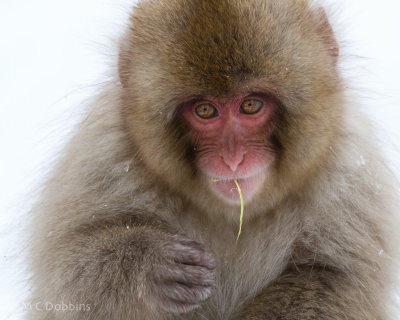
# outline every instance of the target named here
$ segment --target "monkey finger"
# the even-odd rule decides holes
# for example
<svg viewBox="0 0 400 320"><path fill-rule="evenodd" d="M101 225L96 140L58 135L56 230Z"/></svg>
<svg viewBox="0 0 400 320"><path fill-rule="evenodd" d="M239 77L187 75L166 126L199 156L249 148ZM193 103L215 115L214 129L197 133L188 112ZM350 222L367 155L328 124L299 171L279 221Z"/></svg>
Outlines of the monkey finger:
<svg viewBox="0 0 400 320"><path fill-rule="evenodd" d="M168 274L167 281L175 281L189 285L209 286L213 286L216 281L216 276L215 272L207 268L189 265L181 264L177 264L168 270ZM167 272L163 273L167 275Z"/></svg>
<svg viewBox="0 0 400 320"><path fill-rule="evenodd" d="M171 245L170 250L171 255L170 256L174 261L180 263L190 265L196 265L205 267L212 270L216 268L217 264L214 258L207 254L203 245L193 241L185 243L183 242L177 242Z"/></svg>
<svg viewBox="0 0 400 320"><path fill-rule="evenodd" d="M183 283L188 285L192 285L211 286L215 284L216 280L216 275L215 271L205 267L184 264L173 262L165 264L160 265L153 271L153 278L158 285L162 284L166 282L178 282Z"/></svg>
<svg viewBox="0 0 400 320"><path fill-rule="evenodd" d="M178 243L185 246L189 246L196 247L200 250L204 250L206 249L204 245L200 243L185 236L179 235L172 235L172 242L174 243Z"/></svg>
<svg viewBox="0 0 400 320"><path fill-rule="evenodd" d="M212 287L208 286L189 286L175 282L162 286L164 296L168 298L172 301L174 301L180 304L198 304L204 301L210 297L212 293Z"/></svg>

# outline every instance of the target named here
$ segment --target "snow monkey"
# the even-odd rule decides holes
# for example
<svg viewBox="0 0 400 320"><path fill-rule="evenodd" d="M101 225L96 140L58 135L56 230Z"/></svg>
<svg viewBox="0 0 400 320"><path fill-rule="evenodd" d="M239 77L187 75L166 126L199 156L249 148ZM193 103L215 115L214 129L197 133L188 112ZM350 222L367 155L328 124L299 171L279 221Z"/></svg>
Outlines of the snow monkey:
<svg viewBox="0 0 400 320"><path fill-rule="evenodd" d="M31 233L32 305L30 320L162 320L166 319L199 320L387 319L394 272L394 243L391 232L397 200L396 187L380 156L381 151L357 105L348 101L345 92L346 83L338 67L340 54L337 40L323 7L309 0L141 0L133 10L128 27L121 38L115 77L89 107L86 118L78 127L43 189L40 200L32 213ZM244 210L242 234L238 237L239 217L243 201ZM46 303L64 308L46 308Z"/></svg>

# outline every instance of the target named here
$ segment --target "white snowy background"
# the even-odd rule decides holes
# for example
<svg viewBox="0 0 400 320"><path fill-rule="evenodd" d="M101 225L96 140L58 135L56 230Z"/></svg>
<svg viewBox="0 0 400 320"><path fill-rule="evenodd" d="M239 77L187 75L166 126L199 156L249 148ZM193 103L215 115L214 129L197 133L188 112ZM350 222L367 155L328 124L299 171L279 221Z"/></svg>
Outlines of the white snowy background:
<svg viewBox="0 0 400 320"><path fill-rule="evenodd" d="M25 281L29 273L24 269L23 242L26 212L34 199L33 192L43 179L44 173L51 167L51 163L62 146L73 124L79 119L82 107L110 71L109 64L115 54L115 40L120 34L130 8L135 1L119 0L0 0L0 320L23 320L23 298L29 293ZM369 114L376 124L386 152L392 166L400 178L400 87L399 83L400 73L400 0L335 0L333 5L334 27L344 50L345 62L342 66L352 81L351 85L359 92Z"/></svg>

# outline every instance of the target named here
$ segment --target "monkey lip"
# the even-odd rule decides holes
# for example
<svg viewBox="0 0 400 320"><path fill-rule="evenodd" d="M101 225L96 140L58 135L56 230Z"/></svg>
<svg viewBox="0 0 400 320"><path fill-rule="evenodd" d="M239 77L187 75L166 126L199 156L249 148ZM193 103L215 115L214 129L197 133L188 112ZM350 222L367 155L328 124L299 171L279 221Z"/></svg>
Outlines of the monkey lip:
<svg viewBox="0 0 400 320"><path fill-rule="evenodd" d="M236 203L240 202L240 196L239 191L235 183L234 179L210 179L211 189L214 191L225 200ZM260 188L264 180L264 175L260 174L249 177L243 178L237 178L237 181L241 189L244 201L249 201L255 194Z"/></svg>

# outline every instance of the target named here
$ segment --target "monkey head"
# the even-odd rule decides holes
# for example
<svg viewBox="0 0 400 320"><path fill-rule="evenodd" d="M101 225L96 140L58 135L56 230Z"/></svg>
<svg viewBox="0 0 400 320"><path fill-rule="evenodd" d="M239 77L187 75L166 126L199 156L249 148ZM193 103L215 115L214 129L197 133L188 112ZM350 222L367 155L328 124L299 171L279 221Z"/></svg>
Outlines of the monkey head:
<svg viewBox="0 0 400 320"><path fill-rule="evenodd" d="M323 10L318 7L310 7L307 1L299 0L306 10L296 10L292 0L277 2L272 0L261 1L191 0L190 5L180 6L181 0L170 0L167 7L151 0L140 2L131 18L131 26L121 44L119 70L123 93L123 117L130 131L131 138L147 169L170 188L202 203L224 206L237 205L240 200L235 188L234 179L238 180L243 192L244 199L250 207L262 204L263 208L273 205L293 190L301 186L327 152L339 122L341 86L336 64L338 53L335 37ZM286 27L282 32L282 22Z"/></svg>

